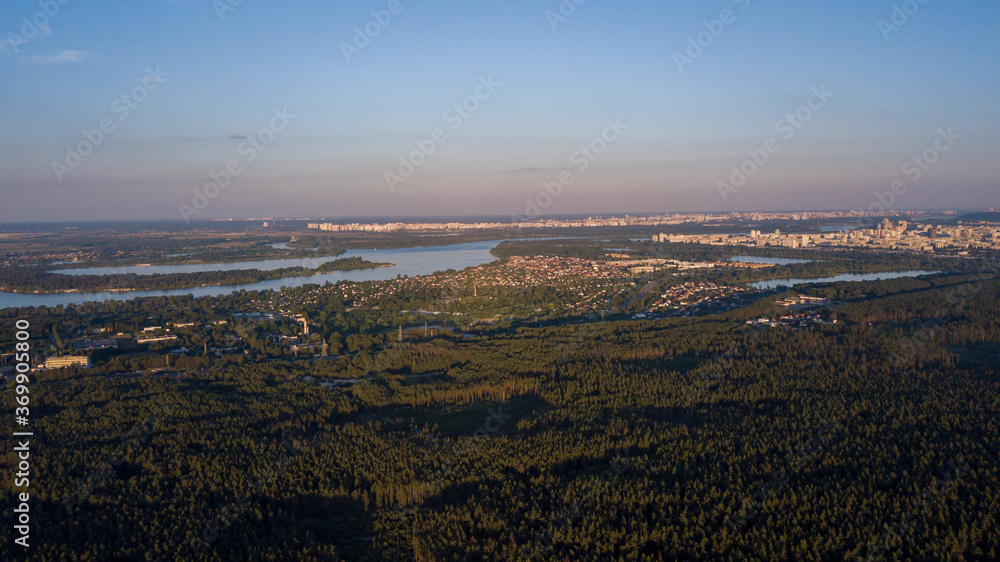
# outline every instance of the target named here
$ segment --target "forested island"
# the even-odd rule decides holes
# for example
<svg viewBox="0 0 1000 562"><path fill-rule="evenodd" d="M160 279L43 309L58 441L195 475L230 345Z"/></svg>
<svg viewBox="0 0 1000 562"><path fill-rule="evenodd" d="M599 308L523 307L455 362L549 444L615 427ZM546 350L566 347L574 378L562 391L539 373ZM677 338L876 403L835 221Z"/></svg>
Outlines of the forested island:
<svg viewBox="0 0 1000 562"><path fill-rule="evenodd" d="M242 285L283 278L304 277L325 273L376 268L392 265L387 263L375 263L355 256L325 262L314 268L300 266L267 270L251 269L143 275L133 273L101 275L72 275L60 273L41 266L0 268L0 290L24 293L35 293L119 291L157 290L178 289L217 285Z"/></svg>

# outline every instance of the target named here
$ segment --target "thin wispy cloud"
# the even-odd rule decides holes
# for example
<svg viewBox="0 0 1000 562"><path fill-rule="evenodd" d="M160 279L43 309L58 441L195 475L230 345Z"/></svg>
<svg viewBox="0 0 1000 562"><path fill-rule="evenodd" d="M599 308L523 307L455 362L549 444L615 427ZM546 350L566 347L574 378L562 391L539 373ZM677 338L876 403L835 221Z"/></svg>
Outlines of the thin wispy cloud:
<svg viewBox="0 0 1000 562"><path fill-rule="evenodd" d="M64 50L53 55L35 55L27 57L28 60L37 64L79 63L84 61L89 57L86 52L74 50Z"/></svg>

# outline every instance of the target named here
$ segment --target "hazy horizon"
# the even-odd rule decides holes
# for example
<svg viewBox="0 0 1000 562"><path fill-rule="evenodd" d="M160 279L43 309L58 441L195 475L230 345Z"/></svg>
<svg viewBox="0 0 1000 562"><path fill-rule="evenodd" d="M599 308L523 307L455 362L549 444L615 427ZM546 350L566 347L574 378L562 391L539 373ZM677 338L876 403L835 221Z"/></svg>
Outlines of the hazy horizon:
<svg viewBox="0 0 1000 562"><path fill-rule="evenodd" d="M512 222L511 215L473 214L439 215L424 214L393 215L286 216L276 215L272 217L277 221L305 222L310 221L352 222L383 221L402 222L433 219L495 219L499 222ZM785 214L790 213L829 213L857 211L857 209L810 209L764 210L753 209L745 211L692 211L688 212L658 211L607 213L598 212L564 213L542 215L532 220L565 220L598 217L606 218L631 216L640 217L679 214L700 214L722 216L737 213ZM51 224L58 225L118 223L183 223L194 227L229 222L269 221L273 218L269 216L244 217L234 217L198 218L187 221L176 218L150 219L103 219L81 220L29 221L3 221L8 224L27 225L40 225ZM900 208L885 213L916 214L955 213L953 218L960 218L964 215L990 211L990 208L949 208L907 209ZM811 216L809 220L824 220ZM852 217L839 217L844 220Z"/></svg>
<svg viewBox="0 0 1000 562"><path fill-rule="evenodd" d="M918 4L906 14L892 2L776 6L744 0L669 5L647 2L626 6L587 2L515 2L461 6L375 0L345 6L164 0L130 5L62 4L50 15L37 2L15 1L0 29L0 103L7 108L0 120L0 222L206 219L262 216L533 215L576 214L668 212L794 211L804 209L980 209L1000 207L1000 98L998 6L991 2Z"/></svg>

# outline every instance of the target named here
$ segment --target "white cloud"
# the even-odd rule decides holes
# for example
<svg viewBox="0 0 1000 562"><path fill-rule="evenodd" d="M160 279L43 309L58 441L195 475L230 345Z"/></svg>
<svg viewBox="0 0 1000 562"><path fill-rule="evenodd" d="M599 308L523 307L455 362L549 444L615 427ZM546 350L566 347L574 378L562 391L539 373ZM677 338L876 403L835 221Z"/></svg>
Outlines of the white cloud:
<svg viewBox="0 0 1000 562"><path fill-rule="evenodd" d="M72 50L64 50L56 54L45 56L38 55L27 57L27 59L37 64L70 63L76 63L83 62L87 57L87 53L82 51Z"/></svg>

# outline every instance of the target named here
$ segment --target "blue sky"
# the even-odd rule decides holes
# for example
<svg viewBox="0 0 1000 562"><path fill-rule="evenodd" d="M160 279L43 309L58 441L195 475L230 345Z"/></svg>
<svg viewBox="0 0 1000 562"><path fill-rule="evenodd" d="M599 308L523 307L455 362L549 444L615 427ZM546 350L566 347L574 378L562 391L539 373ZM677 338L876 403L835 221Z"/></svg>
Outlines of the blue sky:
<svg viewBox="0 0 1000 562"><path fill-rule="evenodd" d="M272 2L245 0L222 12L223 1L54 2L59 12L45 14L46 2L6 2L0 28L0 221L33 221L241 217L490 214L527 215L529 200L543 213L593 213L868 208L898 180L891 209L1000 207L1000 6L994 1L819 1L806 3L720 0L708 2L507 1L401 1L383 26L372 15L390 8L389 0L346 2ZM778 131L779 121L811 101L814 107L789 139ZM85 150L102 121L114 126L78 163L67 148ZM934 148L942 148L914 179L912 157ZM778 144L761 166L746 163L770 138ZM552 198L544 190L565 170L569 181ZM604 151L580 165L580 147L592 145ZM731 191L734 166L754 173ZM616 119L626 126L609 142L606 121ZM819 86L833 94L823 102L809 96ZM419 164L404 178L400 157ZM411 156L419 140L434 153ZM220 179L228 164L239 170L226 182ZM475 108L461 115L452 108L464 102ZM355 39L367 27L378 35ZM435 128L446 138L432 141Z"/></svg>

